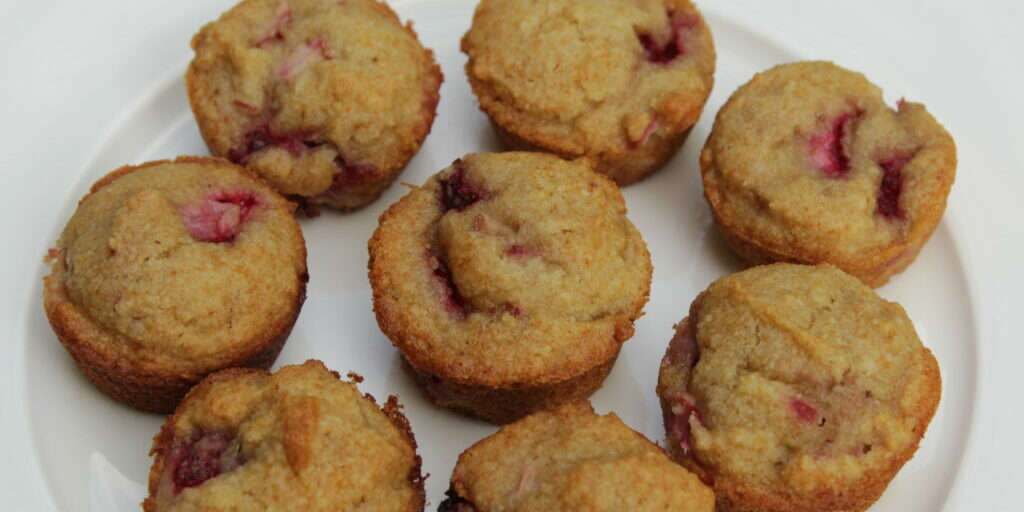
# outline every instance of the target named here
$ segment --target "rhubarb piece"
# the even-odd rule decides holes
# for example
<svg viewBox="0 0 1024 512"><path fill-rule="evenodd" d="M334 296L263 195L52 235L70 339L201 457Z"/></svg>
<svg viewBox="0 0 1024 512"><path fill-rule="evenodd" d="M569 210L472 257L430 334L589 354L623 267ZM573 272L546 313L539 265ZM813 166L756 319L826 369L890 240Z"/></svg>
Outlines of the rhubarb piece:
<svg viewBox="0 0 1024 512"><path fill-rule="evenodd" d="M441 202L445 211L453 210L461 211L480 200L486 198L486 193L482 190L468 183L465 178L465 165L461 159L455 161L453 165L453 169L449 176L441 180Z"/></svg>
<svg viewBox="0 0 1024 512"><path fill-rule="evenodd" d="M646 32L637 32L637 37L643 47L646 60L656 64L667 64L686 54L686 49L684 41L684 32L696 26L698 21L696 17L691 15L675 15L670 12L669 37L666 41L660 43L653 34Z"/></svg>
<svg viewBox="0 0 1024 512"><path fill-rule="evenodd" d="M691 425L690 421L691 417L696 420L698 424L703 425L703 420L700 412L694 404L684 396L679 396L676 400L676 404L672 406L673 418L671 429L673 435L677 441L683 453L688 453L692 448L691 429Z"/></svg>
<svg viewBox="0 0 1024 512"><path fill-rule="evenodd" d="M824 133L813 136L809 139L810 151L810 160L813 166L821 171L831 178L836 179L844 177L850 171L850 155L847 146L847 138L849 131L849 124L858 118L860 114L844 113L834 119L830 125L829 129Z"/></svg>
<svg viewBox="0 0 1024 512"><path fill-rule="evenodd" d="M794 398L789 399L789 408L793 415L800 421L806 423L818 423L819 419L819 414L816 408L807 402L799 398Z"/></svg>
<svg viewBox="0 0 1024 512"><path fill-rule="evenodd" d="M240 231L243 223L247 221L255 207L259 205L259 198L252 191L237 191L235 192L222 192L209 195L199 202L180 206L179 212L191 236L198 241L219 243L232 241Z"/></svg>
<svg viewBox="0 0 1024 512"><path fill-rule="evenodd" d="M178 443L172 448L167 467L172 475L175 495L186 488L198 486L208 480L221 474L232 470L244 463L239 451L240 445L232 443L234 439L232 435L220 432L207 432Z"/></svg>
<svg viewBox="0 0 1024 512"><path fill-rule="evenodd" d="M299 156L304 150L322 145L314 130L303 130L287 133L277 133L266 123L248 132L240 149L231 149L228 153L228 159L235 163L244 165L248 164L253 154L270 147L278 147L286 150L293 156Z"/></svg>
<svg viewBox="0 0 1024 512"><path fill-rule="evenodd" d="M308 41L303 45L295 49L281 64L278 71L278 75L285 81L289 81L312 64L321 60L327 59L329 51L326 42L323 38L315 38Z"/></svg>
<svg viewBox="0 0 1024 512"><path fill-rule="evenodd" d="M275 41L280 41L284 39L283 31L291 19L292 14L288 4L283 2L278 9L276 17L262 33L260 37L256 42L256 46L260 47L267 43Z"/></svg>
<svg viewBox="0 0 1024 512"><path fill-rule="evenodd" d="M900 205L900 201L903 185L902 168L913 158L908 156L896 156L878 163L884 171L877 196L877 205L876 212L887 219L892 220L899 220L904 218L904 213Z"/></svg>
<svg viewBox="0 0 1024 512"><path fill-rule="evenodd" d="M435 284L435 289L441 298L444 309L456 317L460 319L464 318L467 313L466 301L461 295L453 279L450 269L445 261L438 255L432 251L428 251L426 255L428 265L432 272Z"/></svg>

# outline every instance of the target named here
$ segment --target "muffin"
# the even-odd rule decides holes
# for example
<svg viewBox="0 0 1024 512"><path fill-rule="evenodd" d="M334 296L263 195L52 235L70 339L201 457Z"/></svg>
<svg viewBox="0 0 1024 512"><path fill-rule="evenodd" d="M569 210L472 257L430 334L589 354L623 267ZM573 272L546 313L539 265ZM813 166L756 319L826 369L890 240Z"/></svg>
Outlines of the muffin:
<svg viewBox="0 0 1024 512"><path fill-rule="evenodd" d="M930 351L923 346L904 310L897 304L885 301L856 279L831 266L773 265L755 268L717 280L692 303L689 316L680 323L661 365L657 392L661 400L669 449L673 457L714 488L719 512L774 512L863 511L878 499L896 473L914 453L938 405L941 392L940 370Z"/></svg>
<svg viewBox="0 0 1024 512"><path fill-rule="evenodd" d="M302 365L287 366L272 375L264 370L230 369L213 374L191 390L154 439L152 453L154 459L149 478L149 495L142 505L146 512L297 510L312 511L421 512L424 507L424 488L413 433L394 396L380 409L370 395L361 395L354 382L342 381L319 361L311 360ZM358 383L362 378L349 374Z"/></svg>
<svg viewBox="0 0 1024 512"><path fill-rule="evenodd" d="M369 244L369 270L376 317L383 332L400 351L416 379L433 402L494 423L508 423L534 411L585 398L597 389L612 367L622 343L633 335L633 324L648 299L652 269L649 254L639 233L625 216L624 200L613 182L593 172L586 161L566 161L543 153L468 154L387 209Z"/></svg>
<svg viewBox="0 0 1024 512"><path fill-rule="evenodd" d="M953 139L922 105L899 100L895 111L885 106L881 90L861 75L827 62L801 62L779 66L760 74L737 90L719 113L700 159L705 195L725 241L743 262L753 265L779 261L810 264L830 263L876 288L911 264L941 219L954 178L957 162Z"/></svg>
<svg viewBox="0 0 1024 512"><path fill-rule="evenodd" d="M217 158L186 157L120 168L97 182L82 200L46 259L52 271L44 280L44 308L55 333L86 377L111 397L143 411L169 413L191 387L208 374L229 367L268 367L276 358L290 332L304 300L307 277L305 241L292 213L294 206L241 167Z"/></svg>
<svg viewBox="0 0 1024 512"><path fill-rule="evenodd" d="M344 2L323 2L315 0L245 0L199 31L191 42L196 54L186 74L187 93L202 135L212 153L247 166L282 193L312 203L350 210L367 205L378 197L418 151L434 120L442 74L431 52L421 46L409 23L404 26L385 3L374 0L348 0Z"/></svg>
<svg viewBox="0 0 1024 512"><path fill-rule="evenodd" d="M548 151L568 159L586 156L594 160L597 170L622 185L632 184L661 168L683 143L690 130L698 120L712 88L716 56L709 27L690 0L481 0L461 47L468 57L466 74L482 109L490 118L498 134L511 149Z"/></svg>
<svg viewBox="0 0 1024 512"><path fill-rule="evenodd" d="M478 442L461 454L453 473L447 499L440 506L438 512L520 512L534 511L643 512L648 511L713 512L715 495L694 475L671 461L659 447L628 427L614 414L603 416L596 415L588 402L577 402L531 415Z"/></svg>

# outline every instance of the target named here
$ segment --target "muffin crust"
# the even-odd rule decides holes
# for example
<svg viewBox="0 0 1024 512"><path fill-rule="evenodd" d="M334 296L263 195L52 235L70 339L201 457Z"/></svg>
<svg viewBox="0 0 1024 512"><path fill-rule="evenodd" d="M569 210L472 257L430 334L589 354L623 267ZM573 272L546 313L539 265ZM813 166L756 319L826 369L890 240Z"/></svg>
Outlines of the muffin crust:
<svg viewBox="0 0 1024 512"><path fill-rule="evenodd" d="M468 155L386 210L370 243L370 278L378 324L415 370L418 380L434 401L494 422L509 422L538 408L588 396L599 386L625 340L633 334L632 324L646 302L651 276L650 256L638 232L624 215L626 206L613 183L592 171L584 162L570 162L535 152Z"/></svg>
<svg viewBox="0 0 1024 512"><path fill-rule="evenodd" d="M899 469L912 456L937 407L941 392L939 369L933 355L921 343L901 306L881 299L862 283L833 267L777 264L759 267L717 280L692 303L689 317L680 323L663 361L658 386L671 454L715 488L719 511L796 512L827 510L861 511L876 501Z"/></svg>
<svg viewBox="0 0 1024 512"><path fill-rule="evenodd" d="M483 111L491 118L499 135L511 149L548 151L566 158L589 157L595 162L597 171L624 185L638 181L662 166L682 144L691 127L697 122L712 86L716 59L710 30L690 0L559 0L549 1L483 0L477 7L472 27L462 40L462 48L469 58L465 70Z"/></svg>
<svg viewBox="0 0 1024 512"><path fill-rule="evenodd" d="M274 361L292 328L306 295L305 241L291 213L293 206L242 168L217 158L182 158L123 167L97 182L82 201L47 259L53 271L44 281L44 307L56 334L85 375L111 397L145 411L170 412L188 389L212 371L234 366L267 367Z"/></svg>
<svg viewBox="0 0 1024 512"><path fill-rule="evenodd" d="M344 2L321 2L314 0L245 0L205 27L191 41L196 54L185 77L191 105L203 137L213 154L244 164L285 194L346 210L358 208L375 200L414 155L429 132L435 113L442 76L431 52L420 45L409 23L404 26L385 3L374 0L348 0Z"/></svg>

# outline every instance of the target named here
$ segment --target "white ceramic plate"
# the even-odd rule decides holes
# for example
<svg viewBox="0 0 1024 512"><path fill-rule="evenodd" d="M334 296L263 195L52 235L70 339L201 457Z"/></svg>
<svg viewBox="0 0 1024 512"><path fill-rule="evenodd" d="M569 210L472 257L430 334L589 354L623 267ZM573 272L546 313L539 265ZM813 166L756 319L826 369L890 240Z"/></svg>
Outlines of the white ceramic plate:
<svg viewBox="0 0 1024 512"><path fill-rule="evenodd" d="M12 248L22 254L9 262L30 261L11 290L18 328L4 398L10 457L3 464L6 485L19 511L55 506L56 510L135 511L144 496L151 440L164 418L136 412L101 395L80 375L55 339L41 310L41 258L92 181L120 165L190 154L207 154L187 105L182 76L189 59L188 38L203 22L214 19L231 3L197 1L143 7L107 1L95 8L114 15L104 18L71 2L34 32L18 34L28 47L49 32L66 46L80 19L113 33L82 40L84 61L61 61L44 69L30 69L36 78L82 77L82 88L42 84L23 96L43 105L48 87L63 93L49 124L18 134L25 163L39 160L60 166L37 169L35 182L17 181L27 191L50 185L50 199L41 211L28 202L33 193L6 198L39 216L5 215L16 235L32 232ZM738 5L705 3L701 6L713 30L719 57L715 91L685 147L660 174L624 190L631 217L649 244L655 268L651 300L632 340L627 342L614 370L592 401L600 412L615 411L626 423L657 441L664 437L654 388L658 365L675 322L684 316L693 297L715 278L740 269L713 228L698 180L697 156L716 112L731 92L758 71L785 61L824 57L863 71L886 90L891 102L902 96L927 103L940 119L950 110L923 93L927 90L944 99L951 96L920 77L928 74L891 63L891 57L865 54L816 23L791 23L786 19L830 20L829 9L790 0L769 11L749 0ZM441 499L458 453L495 428L430 406L399 366L397 354L374 322L366 273L366 244L381 212L406 192L397 184L372 206L348 216L329 212L314 220L301 220L308 244L310 275L308 299L276 367L316 357L342 373L353 370L367 377L361 389L377 396L400 395L420 444L431 511ZM980 174L963 160L948 215L915 264L878 292L905 305L923 341L939 359L944 383L942 404L918 453L899 474L872 511L916 511L953 510L950 492L959 476L960 487L973 485L961 469L967 447L969 434L981 408L979 362L991 345L983 343L977 277L964 225L976 225L976 216L961 213L962 189ZM446 76L433 132L399 180L418 184L465 153L500 150L465 81L458 40L468 27L474 0L396 0L391 2L403 19L413 20L422 42L434 50ZM71 129L77 148L59 153L62 131ZM911 45L906 54L925 54L910 37L900 36L890 46ZM1009 423L1020 420L1019 408L993 414ZM866 32L856 42L877 45ZM952 125L964 155L965 141Z"/></svg>

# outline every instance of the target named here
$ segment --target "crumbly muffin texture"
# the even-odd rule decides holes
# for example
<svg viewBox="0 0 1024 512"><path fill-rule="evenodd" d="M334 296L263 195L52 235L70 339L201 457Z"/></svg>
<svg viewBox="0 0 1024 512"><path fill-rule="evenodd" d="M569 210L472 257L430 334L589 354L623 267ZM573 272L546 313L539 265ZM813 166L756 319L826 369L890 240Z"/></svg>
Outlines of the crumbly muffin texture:
<svg viewBox="0 0 1024 512"><path fill-rule="evenodd" d="M829 262L877 287L892 273L908 265L941 219L956 170L956 150L952 138L922 105L901 100L894 111L884 103L881 90L862 75L826 62L800 62L782 65L758 75L736 91L720 112L700 159L706 195L719 222L739 244L755 247L739 253L753 264L779 260L808 263Z"/></svg>
<svg viewBox="0 0 1024 512"><path fill-rule="evenodd" d="M58 319L88 341L89 350L122 367L197 378L248 350L248 345L289 330L303 297L306 271L304 241L292 214L292 205L270 188L242 169L218 158L182 158L121 169L100 181L81 202L48 258L54 272L46 279L47 310L52 320Z"/></svg>
<svg viewBox="0 0 1024 512"><path fill-rule="evenodd" d="M937 362L921 342L902 307L878 297L870 288L833 267L778 264L759 267L717 280L693 304L689 318L682 322L662 364L658 390L665 411L670 447L676 457L713 484L719 496L719 510L862 510L875 501L897 470L912 455L937 406L941 387Z"/></svg>
<svg viewBox="0 0 1024 512"><path fill-rule="evenodd" d="M343 2L323 2L315 0L245 0L202 29L191 42L196 54L186 76L190 101L204 138L213 153L248 166L282 192L344 209L357 208L375 199L419 148L430 129L435 112L442 76L431 52L420 45L410 25L403 26L386 4L373 0L347 0Z"/></svg>
<svg viewBox="0 0 1024 512"><path fill-rule="evenodd" d="M442 506L441 511L491 512L566 511L586 512L645 511L714 511L714 495L696 476L671 461L661 449L627 426L615 415L597 416L586 401L535 414L505 427L497 433L477 443L461 455L451 479L450 504L459 500L463 509Z"/></svg>
<svg viewBox="0 0 1024 512"><path fill-rule="evenodd" d="M382 328L415 367L458 381L489 385L534 384L561 381L608 359L618 353L619 344L632 334L632 321L646 302L651 276L650 258L640 234L625 216L624 200L614 184L580 161L570 162L540 153L468 154L393 205L381 218L381 224L370 243L370 266L376 312Z"/></svg>
<svg viewBox="0 0 1024 512"><path fill-rule="evenodd" d="M155 461L150 476L150 496L143 505L147 512L290 510L320 511L357 510L380 512L419 512L424 505L422 481L411 431L393 399L381 411L369 396L362 396L352 382L342 381L318 361L309 361L302 365L284 367L273 375L258 370L227 370L211 377L192 390L154 440Z"/></svg>
<svg viewBox="0 0 1024 512"><path fill-rule="evenodd" d="M597 169L623 184L634 182L650 171L641 169L671 155L684 132L696 123L712 87L715 57L710 31L690 0L483 0L477 7L472 27L461 43L469 59L465 69L483 110L504 130L514 137L566 157L590 156L599 164ZM643 152L644 146L658 146L654 153ZM673 141L666 153L660 147L666 141ZM642 165L630 164L630 160L642 161Z"/></svg>

